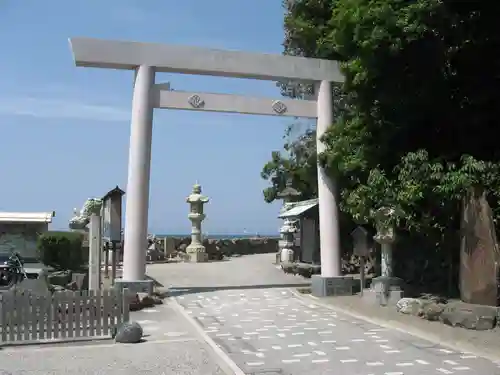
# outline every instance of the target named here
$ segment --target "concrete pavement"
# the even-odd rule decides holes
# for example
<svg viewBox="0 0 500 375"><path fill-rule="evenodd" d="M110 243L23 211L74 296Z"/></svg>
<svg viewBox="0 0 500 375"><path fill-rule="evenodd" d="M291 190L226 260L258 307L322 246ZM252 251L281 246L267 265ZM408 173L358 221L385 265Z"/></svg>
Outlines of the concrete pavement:
<svg viewBox="0 0 500 375"><path fill-rule="evenodd" d="M458 352L395 330L384 328L312 303L306 303L286 289L241 289L237 290L222 290L196 294L187 294L176 297L177 301L185 310L205 331L214 342L246 373L285 374L289 375L302 374L371 375L484 374L500 374L500 369L497 364L468 353Z"/></svg>
<svg viewBox="0 0 500 375"><path fill-rule="evenodd" d="M285 274L274 266L275 254L258 254L232 258L226 261L202 263L181 263L153 264L147 266L147 274L172 291L183 289L188 289L192 292L204 291L223 288L264 287L302 285L306 286L310 285L310 281L298 276Z"/></svg>

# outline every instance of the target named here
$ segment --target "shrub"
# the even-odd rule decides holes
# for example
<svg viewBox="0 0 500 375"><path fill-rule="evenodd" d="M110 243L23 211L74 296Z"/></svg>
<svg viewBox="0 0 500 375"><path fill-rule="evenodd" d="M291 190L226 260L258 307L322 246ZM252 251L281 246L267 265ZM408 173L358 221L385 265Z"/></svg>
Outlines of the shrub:
<svg viewBox="0 0 500 375"><path fill-rule="evenodd" d="M84 262L82 249L83 237L83 233L71 232L65 232L49 231L40 235L38 239L38 248L41 261L45 264L53 267L59 270L78 270L82 268Z"/></svg>

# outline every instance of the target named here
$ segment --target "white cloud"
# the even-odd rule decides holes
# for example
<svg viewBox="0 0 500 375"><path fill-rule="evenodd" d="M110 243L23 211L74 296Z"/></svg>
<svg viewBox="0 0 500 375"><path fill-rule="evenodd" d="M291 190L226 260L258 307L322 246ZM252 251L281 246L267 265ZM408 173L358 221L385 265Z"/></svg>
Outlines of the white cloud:
<svg viewBox="0 0 500 375"><path fill-rule="evenodd" d="M94 104L72 99L28 97L5 97L0 99L0 114L4 115L19 116L28 116L37 118L70 119L98 121L113 122L130 121L130 109L117 107L112 105Z"/></svg>

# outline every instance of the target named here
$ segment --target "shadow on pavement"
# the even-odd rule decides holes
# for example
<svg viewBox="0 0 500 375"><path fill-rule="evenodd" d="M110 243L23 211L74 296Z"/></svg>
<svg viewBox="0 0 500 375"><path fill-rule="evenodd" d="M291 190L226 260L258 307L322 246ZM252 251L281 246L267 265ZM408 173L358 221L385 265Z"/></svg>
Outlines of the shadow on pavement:
<svg viewBox="0 0 500 375"><path fill-rule="evenodd" d="M173 286L168 289L168 296L175 297L188 294L193 294L226 290L236 290L259 289L284 288L288 288L305 287L310 286L310 282L306 281L302 283L292 284L274 284L254 285L232 286L225 286L203 287L177 287Z"/></svg>

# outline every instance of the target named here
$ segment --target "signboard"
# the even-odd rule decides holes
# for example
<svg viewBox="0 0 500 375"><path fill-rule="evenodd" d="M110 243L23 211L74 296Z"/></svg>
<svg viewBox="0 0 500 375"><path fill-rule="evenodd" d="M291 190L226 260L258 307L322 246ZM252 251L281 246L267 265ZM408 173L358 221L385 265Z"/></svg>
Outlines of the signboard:
<svg viewBox="0 0 500 375"><path fill-rule="evenodd" d="M354 254L361 257L365 257L369 255L370 248L368 242L368 232L362 226L358 226L351 234L353 238L353 244L354 246L353 250Z"/></svg>
<svg viewBox="0 0 500 375"><path fill-rule="evenodd" d="M105 196L103 200L102 216L103 240L110 242L121 242L122 238L121 234L122 222L121 224L122 216L122 200L123 192L118 187L111 191Z"/></svg>
<svg viewBox="0 0 500 375"><path fill-rule="evenodd" d="M354 255L358 256L360 264L359 268L360 276L360 296L362 297L364 292L365 284L365 259L369 254L370 249L368 242L368 233L366 229L362 226L358 226L351 234L353 239L353 251Z"/></svg>

